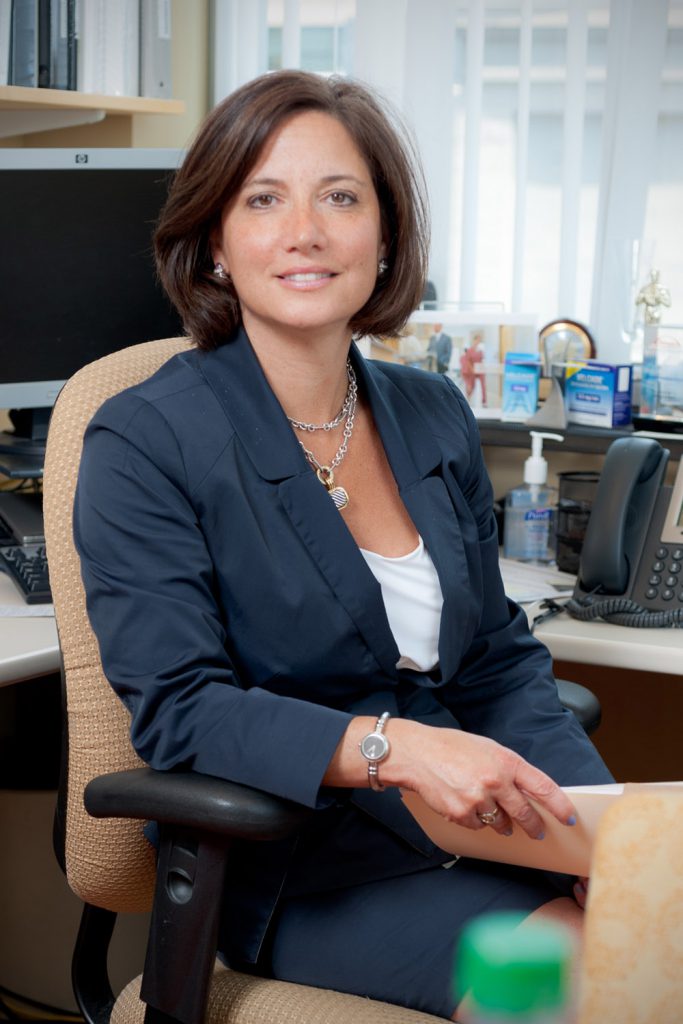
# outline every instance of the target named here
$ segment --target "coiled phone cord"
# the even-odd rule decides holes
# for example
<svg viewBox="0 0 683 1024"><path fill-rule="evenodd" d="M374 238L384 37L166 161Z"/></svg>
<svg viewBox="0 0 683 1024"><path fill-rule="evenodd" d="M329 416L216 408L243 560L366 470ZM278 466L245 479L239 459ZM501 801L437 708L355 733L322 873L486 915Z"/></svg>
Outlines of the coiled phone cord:
<svg viewBox="0 0 683 1024"><path fill-rule="evenodd" d="M593 594L581 599L570 598L564 605L564 609L573 617L582 621L592 621L599 619L614 624L640 628L655 628L660 627L683 628L683 608L657 611L651 611L628 599L619 597L609 598L596 598Z"/></svg>

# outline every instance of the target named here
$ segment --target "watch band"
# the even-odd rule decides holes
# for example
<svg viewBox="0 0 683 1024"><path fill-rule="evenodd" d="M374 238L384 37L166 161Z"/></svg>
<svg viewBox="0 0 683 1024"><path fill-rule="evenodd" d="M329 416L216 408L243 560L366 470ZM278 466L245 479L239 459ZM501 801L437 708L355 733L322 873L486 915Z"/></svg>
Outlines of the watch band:
<svg viewBox="0 0 683 1024"><path fill-rule="evenodd" d="M374 731L368 734L361 740L359 746L362 756L368 761L368 777L370 788L378 792L384 791L386 787L379 780L378 764L389 755L391 747L388 739L384 733L385 727L390 717L390 712L384 712L377 720Z"/></svg>

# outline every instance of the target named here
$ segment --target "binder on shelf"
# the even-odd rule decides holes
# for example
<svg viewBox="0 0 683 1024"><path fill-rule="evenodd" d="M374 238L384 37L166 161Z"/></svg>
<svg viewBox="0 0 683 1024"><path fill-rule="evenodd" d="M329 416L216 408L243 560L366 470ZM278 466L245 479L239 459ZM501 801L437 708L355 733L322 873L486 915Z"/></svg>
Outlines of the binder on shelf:
<svg viewBox="0 0 683 1024"><path fill-rule="evenodd" d="M77 85L76 72L76 0L52 0L51 42L51 88L75 90Z"/></svg>
<svg viewBox="0 0 683 1024"><path fill-rule="evenodd" d="M38 83L38 0L13 0L11 20L10 84L27 87L37 87Z"/></svg>
<svg viewBox="0 0 683 1024"><path fill-rule="evenodd" d="M55 87L56 68L55 63L56 39L54 29L54 18L58 0L14 0L10 5L10 24L9 71L6 83L26 87ZM2 36L2 24L6 16L4 11L0 11L0 40Z"/></svg>
<svg viewBox="0 0 683 1024"><path fill-rule="evenodd" d="M11 29L12 0L0 0L0 86L9 84L10 80L10 51Z"/></svg>
<svg viewBox="0 0 683 1024"><path fill-rule="evenodd" d="M37 53L38 57L37 86L48 89L53 83L55 70L52 55L52 23L51 0L38 0L37 23Z"/></svg>
<svg viewBox="0 0 683 1024"><path fill-rule="evenodd" d="M139 57L140 11L139 0L117 0L116 4L105 0L80 0L78 40L78 89L83 92L127 96L139 96Z"/></svg>
<svg viewBox="0 0 683 1024"><path fill-rule="evenodd" d="M168 99L172 98L171 61L171 0L140 0L140 96Z"/></svg>

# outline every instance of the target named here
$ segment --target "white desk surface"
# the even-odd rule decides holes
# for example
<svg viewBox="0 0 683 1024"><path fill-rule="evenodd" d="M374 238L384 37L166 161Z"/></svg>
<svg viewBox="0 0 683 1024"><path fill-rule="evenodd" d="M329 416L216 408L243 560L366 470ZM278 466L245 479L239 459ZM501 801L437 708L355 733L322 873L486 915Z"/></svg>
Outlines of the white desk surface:
<svg viewBox="0 0 683 1024"><path fill-rule="evenodd" d="M579 622L564 612L536 626L535 636L546 644L554 659L572 662L683 676L683 629L671 628L634 628L614 625L602 622ZM537 603L525 607L530 623L540 610Z"/></svg>
<svg viewBox="0 0 683 1024"><path fill-rule="evenodd" d="M9 577L0 572L0 686L17 681L57 671L60 665L59 650L55 620L53 616L34 616L31 612L31 606L26 605L20 592ZM16 608L27 613L24 618L5 614L7 609Z"/></svg>
<svg viewBox="0 0 683 1024"><path fill-rule="evenodd" d="M555 659L575 662L683 676L683 629L636 629L600 623L581 623L563 613L538 625L535 635L547 645ZM0 615L0 686L59 670L59 648L54 617L28 615L24 617ZM29 611L13 582L0 572L0 611L8 606ZM538 604L525 606L530 622L539 610Z"/></svg>

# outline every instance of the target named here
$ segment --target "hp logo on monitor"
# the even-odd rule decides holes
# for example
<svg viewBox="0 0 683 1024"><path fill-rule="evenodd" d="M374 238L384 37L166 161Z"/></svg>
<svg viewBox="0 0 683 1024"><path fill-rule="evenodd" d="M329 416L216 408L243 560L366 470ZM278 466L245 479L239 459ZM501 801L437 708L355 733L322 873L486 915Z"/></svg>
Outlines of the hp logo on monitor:
<svg viewBox="0 0 683 1024"><path fill-rule="evenodd" d="M87 164L89 158L87 153L75 153L75 164Z"/></svg>

